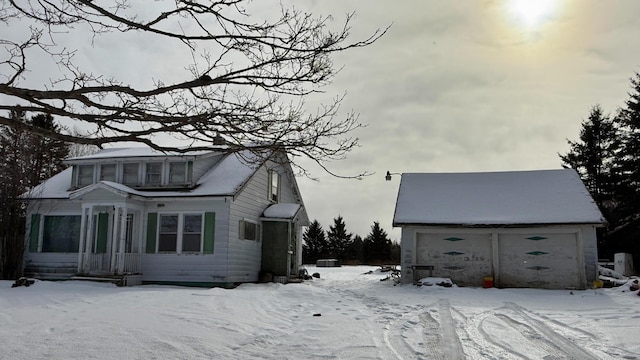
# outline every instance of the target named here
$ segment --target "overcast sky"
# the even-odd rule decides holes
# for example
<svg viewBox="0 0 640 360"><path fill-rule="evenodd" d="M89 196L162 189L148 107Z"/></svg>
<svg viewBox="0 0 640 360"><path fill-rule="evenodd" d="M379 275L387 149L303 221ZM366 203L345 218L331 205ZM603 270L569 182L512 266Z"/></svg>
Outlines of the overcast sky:
<svg viewBox="0 0 640 360"><path fill-rule="evenodd" d="M334 14L336 18L348 11L356 11L353 33L354 38L362 37L379 27L392 25L387 34L372 46L352 51L336 58L336 63L345 67L328 89L329 93L348 93L342 109L358 111L361 121L370 125L357 133L362 146L343 161L332 163L332 169L345 175L367 170L376 174L361 180L340 180L319 173L320 181L298 180L311 219L318 219L326 231L338 214L342 215L349 231L366 236L373 221L379 221L392 238L399 240L399 230L391 226L400 177L395 175L390 183L384 180L385 172L457 172L550 169L561 168L558 154L568 150L566 139L577 139L581 122L587 118L591 107L599 103L611 115L623 104L631 88L629 79L640 70L640 0L552 0L548 12L531 6L546 2L542 0L526 0L520 9L515 1L504 0L464 1L421 0L411 1L319 1L306 2L313 12Z"/></svg>
<svg viewBox="0 0 640 360"><path fill-rule="evenodd" d="M311 107L319 101L347 93L341 109L360 113L360 121L369 125L357 131L361 147L353 151L347 159L329 164L330 170L343 175L354 175L364 171L376 173L361 180L336 179L309 164L309 168L319 181L300 178L299 184L310 218L319 220L326 231L337 215L343 216L349 231L365 237L376 220L395 240L399 240L399 230L391 226L400 177L396 175L389 183L384 180L385 172L453 172L552 169L561 167L558 155L567 151L566 139L577 139L581 121L587 117L592 106L600 104L607 113L613 113L626 101L632 75L640 70L640 0L479 0L467 1L421 0L386 1L380 0L281 0L318 15L333 15L336 27L342 25L346 13L355 12L351 41L363 40L377 29L391 26L386 35L370 46L345 52L334 58L336 66L343 68L323 95L307 100ZM138 87L149 87L158 79L168 83L183 81L191 75L184 69L191 59L181 46L166 42L130 40L131 34L115 34L93 38L90 32L75 31L68 34L79 49L75 61L97 74L129 80ZM28 83L39 86L56 71L55 67L31 63ZM26 29L0 23L0 32L17 36ZM253 6L277 8L281 2L259 0ZM535 5L551 3L546 10Z"/></svg>

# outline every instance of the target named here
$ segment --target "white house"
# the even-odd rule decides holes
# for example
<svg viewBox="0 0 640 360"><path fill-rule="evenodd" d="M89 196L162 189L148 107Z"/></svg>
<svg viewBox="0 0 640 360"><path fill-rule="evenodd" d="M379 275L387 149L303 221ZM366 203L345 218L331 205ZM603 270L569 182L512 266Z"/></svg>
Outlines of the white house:
<svg viewBox="0 0 640 360"><path fill-rule="evenodd" d="M492 278L497 287L530 287L556 289L569 288L585 289L597 278L597 253L596 228L604 224L605 220L576 172L568 169L555 170L471 173L408 173L402 174L394 216L393 225L401 228L401 247L402 283L410 283L426 276L448 277L461 286L485 286L485 278Z"/></svg>
<svg viewBox="0 0 640 360"><path fill-rule="evenodd" d="M93 155L67 159L68 168L44 182L24 196L29 203L27 222L27 247L24 271L27 276L62 279L74 276L118 276L128 283L186 284L208 286L229 286L235 283L258 281L261 273L282 277L296 275L301 261L301 227L307 225L308 219L297 184L288 161L248 161L252 156L247 152L235 154L212 152L161 153L148 148L104 149Z"/></svg>

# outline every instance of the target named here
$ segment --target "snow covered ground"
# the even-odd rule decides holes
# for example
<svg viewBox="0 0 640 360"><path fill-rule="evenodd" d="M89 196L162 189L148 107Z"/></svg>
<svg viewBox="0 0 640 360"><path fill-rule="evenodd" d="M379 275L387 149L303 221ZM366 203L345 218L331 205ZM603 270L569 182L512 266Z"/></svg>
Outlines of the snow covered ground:
<svg viewBox="0 0 640 360"><path fill-rule="evenodd" d="M244 284L233 290L151 286L121 288L106 284L71 281L65 282L39 281L28 287L10 288L13 282L0 280L0 359L336 359L640 359L640 296L624 287L581 291L560 291L525 289L493 289L403 285L394 286L392 281L379 281L387 275L376 271L374 267L324 268L308 267L309 273L319 272L322 277L299 284Z"/></svg>

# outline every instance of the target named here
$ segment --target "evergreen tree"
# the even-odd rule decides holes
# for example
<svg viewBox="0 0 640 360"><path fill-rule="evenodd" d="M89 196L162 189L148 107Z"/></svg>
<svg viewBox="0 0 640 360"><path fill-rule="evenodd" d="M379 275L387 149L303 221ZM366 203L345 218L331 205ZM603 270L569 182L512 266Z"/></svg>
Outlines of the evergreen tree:
<svg viewBox="0 0 640 360"><path fill-rule="evenodd" d="M345 253L350 244L352 240L352 233L347 233L345 224L342 217L340 215L336 218L334 218L334 224L327 233L327 238L329 246L330 255L340 260L344 260Z"/></svg>
<svg viewBox="0 0 640 360"><path fill-rule="evenodd" d="M616 123L621 127L623 142L622 150L620 155L622 182L621 194L627 201L627 214L632 216L640 212L640 205L638 202L640 199L640 73L636 73L636 77L631 79L632 90L629 94L629 98L625 103L626 106L620 109L615 119Z"/></svg>
<svg viewBox="0 0 640 360"><path fill-rule="evenodd" d="M616 126L610 118L604 115L601 106L597 105L592 108L588 119L582 123L579 142L568 141L570 148L569 153L560 156L564 166L576 169L590 193L599 205L608 200L614 195L614 185L619 180L615 178L616 157L621 146Z"/></svg>
<svg viewBox="0 0 640 360"><path fill-rule="evenodd" d="M364 241L363 247L365 262L369 264L379 264L388 263L391 259L391 241L388 237L387 233L380 227L379 222L376 221L371 227L371 231Z"/></svg>
<svg viewBox="0 0 640 360"><path fill-rule="evenodd" d="M348 246L345 252L344 258L345 262L356 264L364 263L363 244L363 240L360 235L355 235L353 239Z"/></svg>
<svg viewBox="0 0 640 360"><path fill-rule="evenodd" d="M37 115L28 120L24 111L12 111L10 115L12 121L26 126L0 127L0 278L13 279L20 275L22 266L22 257L24 252L25 208L20 196L38 183L60 171L64 168L62 161L67 153L67 145L59 140L52 140L38 136L36 132L26 130L30 125L50 131L61 131L50 115Z"/></svg>
<svg viewBox="0 0 640 360"><path fill-rule="evenodd" d="M308 264L314 263L320 258L324 257L327 252L328 245L326 240L325 233L320 224L316 219L309 226L303 234L303 239L304 241L302 246L303 250L302 255L303 259L303 263Z"/></svg>
<svg viewBox="0 0 640 360"><path fill-rule="evenodd" d="M27 137L27 145L31 152L30 156L32 161L26 161L27 175L27 186L32 187L60 172L66 167L62 162L69 155L69 145L60 140L38 136L31 135ZM38 114L31 118L30 122L33 126L53 132L60 133L61 130L59 125L55 123L53 117L49 114Z"/></svg>
<svg viewBox="0 0 640 360"><path fill-rule="evenodd" d="M394 241L393 241L391 245L391 257L390 259L393 264L400 264L401 260L401 246L398 242Z"/></svg>
<svg viewBox="0 0 640 360"><path fill-rule="evenodd" d="M636 264L640 259L640 241L636 240L640 237L640 73L636 73L631 80L632 90L629 94L629 98L625 102L625 106L619 110L614 120L622 130L622 147L619 155L620 169L619 173L621 180L615 196L620 203L617 216L607 235L607 242L610 253L621 252L633 253Z"/></svg>

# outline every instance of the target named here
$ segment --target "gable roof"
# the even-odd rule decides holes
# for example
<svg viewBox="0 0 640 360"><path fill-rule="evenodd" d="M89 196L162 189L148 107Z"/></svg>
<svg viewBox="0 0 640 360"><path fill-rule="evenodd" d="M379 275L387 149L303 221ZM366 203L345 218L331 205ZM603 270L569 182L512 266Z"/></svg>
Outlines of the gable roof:
<svg viewBox="0 0 640 360"><path fill-rule="evenodd" d="M72 193L85 193L97 188L110 189L114 191L127 193L147 198L170 197L232 196L238 193L262 163L248 160L254 158L250 151L227 154L197 181L195 188L181 191L156 189L152 190L137 190L122 184L105 181L74 191L69 190L71 183L72 169L68 168L40 184L23 196L24 199L68 199ZM111 157L100 155L96 156L80 157L84 160L91 159L103 159ZM126 149L119 149L118 155L128 153ZM140 154L139 148L135 148L131 154ZM156 156L167 156L162 153L157 153ZM145 157L149 156L147 152Z"/></svg>
<svg viewBox="0 0 640 360"><path fill-rule="evenodd" d="M408 173L402 174L393 222L393 226L410 225L490 226L561 224L604 224L605 220L576 172L571 169L551 170L467 173Z"/></svg>

